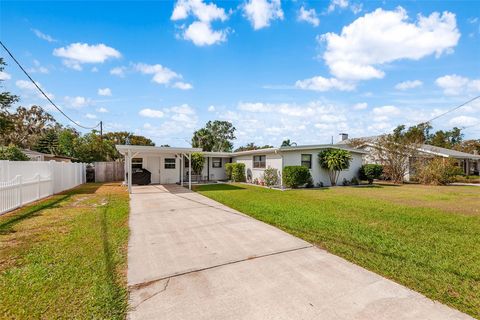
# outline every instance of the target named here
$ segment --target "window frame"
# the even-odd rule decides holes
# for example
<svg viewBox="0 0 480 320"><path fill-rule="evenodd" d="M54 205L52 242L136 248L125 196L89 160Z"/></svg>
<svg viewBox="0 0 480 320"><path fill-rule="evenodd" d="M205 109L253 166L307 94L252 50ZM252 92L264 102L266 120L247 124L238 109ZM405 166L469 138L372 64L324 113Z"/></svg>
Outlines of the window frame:
<svg viewBox="0 0 480 320"><path fill-rule="evenodd" d="M254 155L252 160L253 162L253 168L256 169L265 169L266 167L266 155ZM256 160L257 156L259 159L260 160ZM262 162L262 158L264 159Z"/></svg>
<svg viewBox="0 0 480 320"><path fill-rule="evenodd" d="M222 168L222 158L220 157L212 157L212 168ZM217 165L215 164L218 163Z"/></svg>
<svg viewBox="0 0 480 320"><path fill-rule="evenodd" d="M172 169L176 169L176 158L164 158L164 169L168 169L166 170ZM173 162L169 161L171 160L173 160ZM169 160L168 163L167 160Z"/></svg>
<svg viewBox="0 0 480 320"><path fill-rule="evenodd" d="M143 158L132 158L131 161L131 168L134 169L143 169Z"/></svg>
<svg viewBox="0 0 480 320"><path fill-rule="evenodd" d="M301 159L300 163L301 161L301 166L304 166L308 168L308 169L312 169L312 158L313 158L312 154L301 154L301 158L300 161ZM309 156L309 160L304 160L303 157L305 156ZM308 165L305 164L308 163Z"/></svg>

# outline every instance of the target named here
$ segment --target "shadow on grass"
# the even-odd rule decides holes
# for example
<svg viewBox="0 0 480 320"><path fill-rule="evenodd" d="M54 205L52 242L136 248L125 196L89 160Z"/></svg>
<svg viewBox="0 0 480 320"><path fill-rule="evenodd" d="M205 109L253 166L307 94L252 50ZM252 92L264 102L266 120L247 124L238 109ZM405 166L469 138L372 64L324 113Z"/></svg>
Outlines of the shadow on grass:
<svg viewBox="0 0 480 320"><path fill-rule="evenodd" d="M4 217L0 223L0 235L14 232L13 227L15 225L26 219L32 218L39 215L39 212L43 210L52 208L57 207L59 203L69 198L71 195L65 194L58 197L45 200L40 203L29 206L16 212L14 212Z"/></svg>
<svg viewBox="0 0 480 320"><path fill-rule="evenodd" d="M89 194L94 194L101 185L102 184L88 183L55 195L51 197L29 205L12 212L10 212L0 216L0 235L14 232L13 227L17 224L25 220L38 216L42 210L62 207L59 204L64 201L68 200L72 195Z"/></svg>
<svg viewBox="0 0 480 320"><path fill-rule="evenodd" d="M111 246L109 240L109 230L107 221L107 217L110 205L105 206L100 214L100 222L102 243L103 247L103 251L105 266L105 270L106 278L109 289L108 291L110 296L108 297L107 301L114 304L119 301L125 301L125 292L119 283L117 276L116 268L116 264L112 255L112 251ZM118 316L124 315L126 308L120 308L117 304L115 308L115 314ZM110 203L110 195L108 198L108 203Z"/></svg>
<svg viewBox="0 0 480 320"><path fill-rule="evenodd" d="M221 183L221 184L202 185L194 186L194 190L197 191L221 191L240 190L245 190L246 188L235 185Z"/></svg>

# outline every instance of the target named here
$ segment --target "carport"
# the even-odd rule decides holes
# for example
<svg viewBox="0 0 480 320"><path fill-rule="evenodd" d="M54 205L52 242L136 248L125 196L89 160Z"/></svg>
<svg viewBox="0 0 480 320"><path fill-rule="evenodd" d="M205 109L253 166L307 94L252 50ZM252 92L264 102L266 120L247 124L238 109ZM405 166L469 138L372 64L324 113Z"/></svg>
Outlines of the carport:
<svg viewBox="0 0 480 320"><path fill-rule="evenodd" d="M128 187L129 193L132 193L132 158L150 159L151 164L152 163L156 165L149 168L152 173L159 176L158 184L163 183L160 179L162 172L165 173L166 167L165 163L162 169L161 161L167 157L171 157L170 160L175 158L175 161L169 165L173 165L173 174L179 177L180 186L183 186L184 182L184 172L183 174L184 166L184 158L188 159L188 186L190 190L192 185L191 178L192 173L191 164L191 154L195 152L200 152L203 150L199 148L185 148L163 147L147 146L125 145L116 145L116 149L124 156L125 174L125 183ZM155 158L158 161L155 163ZM179 164L177 168L177 163Z"/></svg>

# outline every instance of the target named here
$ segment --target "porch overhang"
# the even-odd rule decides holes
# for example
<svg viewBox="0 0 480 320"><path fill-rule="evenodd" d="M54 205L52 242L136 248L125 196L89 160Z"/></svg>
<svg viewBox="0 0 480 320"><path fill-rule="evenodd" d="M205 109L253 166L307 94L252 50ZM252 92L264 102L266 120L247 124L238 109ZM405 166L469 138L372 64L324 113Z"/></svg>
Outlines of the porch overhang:
<svg viewBox="0 0 480 320"><path fill-rule="evenodd" d="M173 154L181 156L182 162L184 156L189 159L189 189L191 189L191 154L195 152L200 152L203 150L199 148L189 148L167 147L144 146L128 145L116 145L116 149L124 156L125 160L125 182L128 188L130 194L132 190L132 176L131 172L132 164L132 158L137 157L143 156L168 155ZM181 184L183 187L183 174L181 171ZM183 163L180 167L183 172Z"/></svg>

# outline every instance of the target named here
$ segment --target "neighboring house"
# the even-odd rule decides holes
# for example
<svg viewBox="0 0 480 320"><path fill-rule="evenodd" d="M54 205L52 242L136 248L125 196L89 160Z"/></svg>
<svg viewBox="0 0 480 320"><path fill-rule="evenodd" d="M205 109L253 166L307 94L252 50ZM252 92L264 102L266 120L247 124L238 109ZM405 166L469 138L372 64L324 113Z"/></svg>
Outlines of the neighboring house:
<svg viewBox="0 0 480 320"><path fill-rule="evenodd" d="M354 149L347 146L329 145L316 145L281 147L238 152L204 152L197 148L182 148L123 145L116 145L117 150L125 157L125 168L127 173L130 168L143 168L151 172L151 184L169 184L195 181L199 178L205 181L215 181L228 179L225 172L225 164L231 162L245 163L247 182L263 178L263 171L268 168L276 168L281 176L284 166L306 165L310 170L315 184L330 185L328 172L320 167L317 155L322 149L335 148L351 151L352 159L349 169L342 172L339 178L339 184L344 179L350 180L358 176L358 172L362 164L362 157L367 153L363 150ZM189 157L193 152L202 152L206 158L205 164L200 178L191 174ZM126 175L127 184L131 187L131 182Z"/></svg>
<svg viewBox="0 0 480 320"><path fill-rule="evenodd" d="M31 161L49 161L53 160L59 162L72 162L72 158L70 157L51 154L48 154L27 149L22 149L22 151L26 156L30 158Z"/></svg>
<svg viewBox="0 0 480 320"><path fill-rule="evenodd" d="M471 154L455 150L438 147L426 144L422 144L417 148L418 154L421 157L427 158L436 157L441 157L454 159L457 161L457 165L462 169L465 175L478 175L480 168L480 155L476 154ZM376 159L373 150L376 146L375 141L378 137L370 137L354 139L365 142L357 148L366 151L367 153L363 160L364 163L379 163L379 159ZM413 163L414 165L414 159L409 159L409 169L405 176L405 180L409 181L411 176L414 172ZM353 139L348 139L348 135L344 134L342 136L342 140L335 145L342 145L340 146L350 145Z"/></svg>

